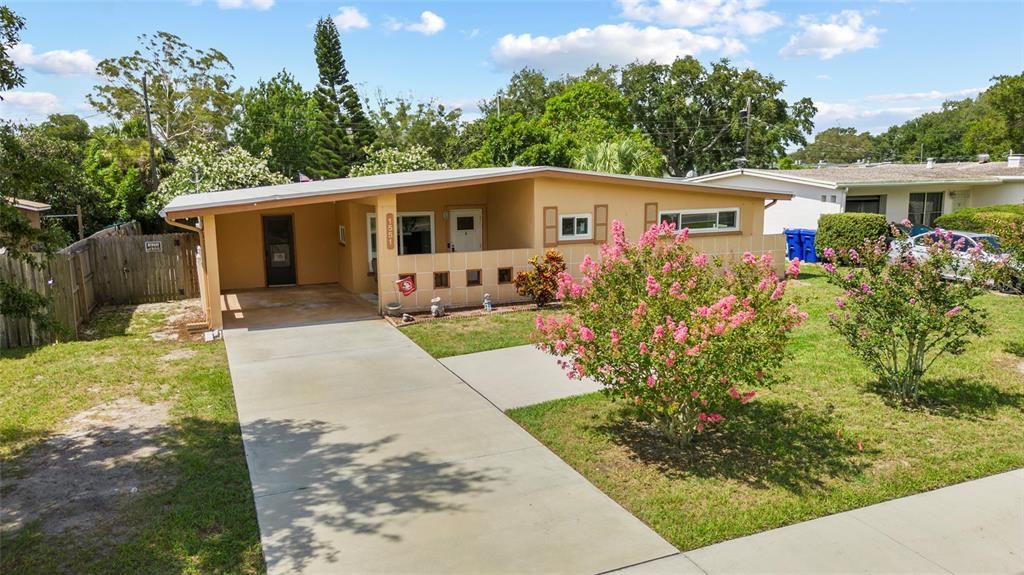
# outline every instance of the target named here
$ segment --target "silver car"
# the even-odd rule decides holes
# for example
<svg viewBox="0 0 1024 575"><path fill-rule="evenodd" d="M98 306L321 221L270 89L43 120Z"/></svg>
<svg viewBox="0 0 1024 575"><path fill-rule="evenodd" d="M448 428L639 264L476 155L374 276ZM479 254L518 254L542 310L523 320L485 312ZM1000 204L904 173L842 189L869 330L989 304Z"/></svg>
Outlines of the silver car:
<svg viewBox="0 0 1024 575"><path fill-rule="evenodd" d="M946 231L934 230L894 241L889 251L893 258L898 258L909 245L909 253L916 259L925 259L930 257L929 246L939 241L947 241L951 244L960 263L942 274L947 280L969 280L968 270L975 260L993 263L1005 262L1009 260L1009 254L1001 246L998 237L991 234L963 231ZM1014 269L1013 283L1019 282L1022 269Z"/></svg>

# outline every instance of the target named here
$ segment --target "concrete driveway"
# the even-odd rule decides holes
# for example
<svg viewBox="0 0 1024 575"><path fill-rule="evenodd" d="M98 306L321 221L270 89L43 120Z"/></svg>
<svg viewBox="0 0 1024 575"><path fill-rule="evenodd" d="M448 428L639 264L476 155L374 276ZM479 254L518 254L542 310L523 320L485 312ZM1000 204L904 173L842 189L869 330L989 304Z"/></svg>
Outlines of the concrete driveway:
<svg viewBox="0 0 1024 575"><path fill-rule="evenodd" d="M231 329L224 333L268 572L273 573L601 573L675 554L674 548L575 472L463 382L384 321L374 320L265 329Z"/></svg>

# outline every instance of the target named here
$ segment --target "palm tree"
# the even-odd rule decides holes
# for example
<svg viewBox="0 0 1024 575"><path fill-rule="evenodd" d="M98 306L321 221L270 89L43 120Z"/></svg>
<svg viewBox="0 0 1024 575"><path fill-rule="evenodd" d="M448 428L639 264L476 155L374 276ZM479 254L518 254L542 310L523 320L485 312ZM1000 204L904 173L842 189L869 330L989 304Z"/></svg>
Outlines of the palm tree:
<svg viewBox="0 0 1024 575"><path fill-rule="evenodd" d="M642 176L661 177L665 175L665 160L659 150L649 142L638 141L632 137L623 139L596 143L584 147L573 159L572 165L575 169L607 173Z"/></svg>

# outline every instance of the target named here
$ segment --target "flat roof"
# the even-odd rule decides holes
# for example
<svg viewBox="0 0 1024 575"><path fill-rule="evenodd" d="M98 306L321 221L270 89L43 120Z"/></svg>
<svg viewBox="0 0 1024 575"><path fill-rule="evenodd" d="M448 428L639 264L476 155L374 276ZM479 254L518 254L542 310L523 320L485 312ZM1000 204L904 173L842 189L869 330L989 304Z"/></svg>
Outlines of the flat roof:
<svg viewBox="0 0 1024 575"><path fill-rule="evenodd" d="M694 177L689 180L696 183L717 181L738 175L746 175L811 184L823 184L831 188L882 185L911 185L936 183L991 184L1024 179L1024 168L1010 167L1007 162L958 162L954 163L935 163L931 168L924 164L905 164L893 163L816 167L801 169L771 170L759 169L736 169Z"/></svg>
<svg viewBox="0 0 1024 575"><path fill-rule="evenodd" d="M25 210L39 212L51 210L51 205L45 203L18 198L10 198L10 202L14 207Z"/></svg>
<svg viewBox="0 0 1024 575"><path fill-rule="evenodd" d="M370 196L385 192L406 193L433 189L545 177L624 184L640 187L685 190L727 195L751 196L772 199L790 199L793 194L708 185L672 178L659 178L610 174L544 166L534 167L506 167L419 171L294 183L182 195L172 199L159 213L165 217L185 217L236 210L240 206L257 206L268 203L284 206L291 202L322 197L324 202L343 199L347 196Z"/></svg>

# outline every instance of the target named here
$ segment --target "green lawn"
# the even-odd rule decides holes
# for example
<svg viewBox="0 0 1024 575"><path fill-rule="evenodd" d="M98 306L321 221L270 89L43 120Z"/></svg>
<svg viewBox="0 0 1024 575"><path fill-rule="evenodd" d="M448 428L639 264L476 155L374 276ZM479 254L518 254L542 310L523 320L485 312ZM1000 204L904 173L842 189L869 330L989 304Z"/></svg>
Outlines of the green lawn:
<svg viewBox="0 0 1024 575"><path fill-rule="evenodd" d="M519 311L515 312L496 313L482 316L456 317L433 321L426 321L402 327L402 332L433 356L439 358L491 350L531 343L530 337L534 330L534 321L537 311Z"/></svg>
<svg viewBox="0 0 1024 575"><path fill-rule="evenodd" d="M994 333L972 344L964 356L940 360L926 378L922 408L908 411L889 406L872 383L872 377L826 324L836 293L813 268L788 293L811 318L792 335L793 359L786 366L789 382L761 393L743 414L714 433L702 435L686 452L674 449L625 416L619 405L596 394L512 410L512 417L587 478L681 549L687 550L752 533L1024 466L1024 358L1011 354L1024 339L1024 299L994 294L985 296L981 302L990 312Z"/></svg>
<svg viewBox="0 0 1024 575"><path fill-rule="evenodd" d="M33 464L49 446L41 442L63 426L66 420L80 411L117 399L133 398L145 404L169 405L169 418L147 439L161 446L159 454L144 459L143 482L159 476L156 487L140 489L135 496L120 497L114 510L74 530L59 532L44 528L45 517L3 536L0 573L260 573L264 570L255 513L223 344L153 340L148 334L164 325L164 313L119 309L101 313L94 322L93 339L40 347L0 351L0 457L7 479L40 472ZM130 441L131 430L98 430L97 449L109 440Z"/></svg>

